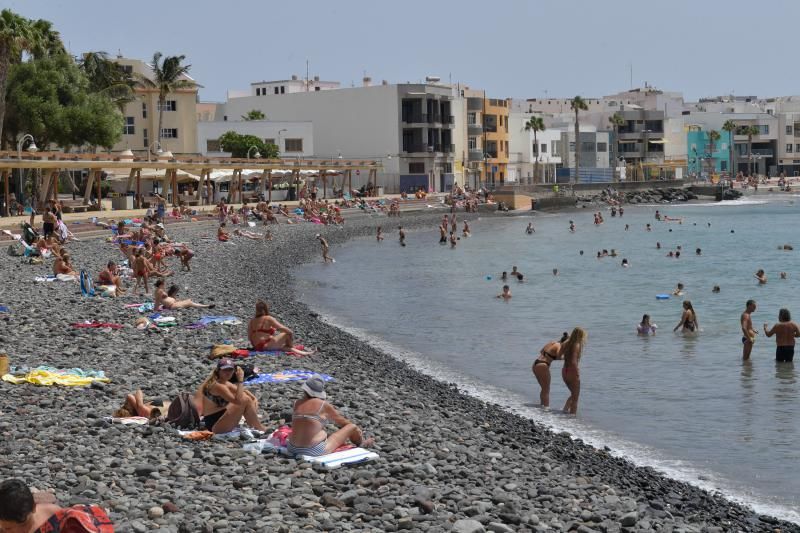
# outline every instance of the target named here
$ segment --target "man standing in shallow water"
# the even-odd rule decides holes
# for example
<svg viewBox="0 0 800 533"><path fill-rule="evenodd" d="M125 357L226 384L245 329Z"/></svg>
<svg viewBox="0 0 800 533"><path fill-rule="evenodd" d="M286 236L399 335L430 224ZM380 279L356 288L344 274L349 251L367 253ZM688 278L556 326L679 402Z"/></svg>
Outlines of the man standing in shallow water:
<svg viewBox="0 0 800 533"><path fill-rule="evenodd" d="M779 323L774 325L771 329L767 330L767 323L764 323L764 331L767 337L771 337L777 334L776 343L776 362L793 362L795 343L795 338L800 336L800 327L791 320L789 309L783 308L779 312Z"/></svg>
<svg viewBox="0 0 800 533"><path fill-rule="evenodd" d="M749 360L750 356L757 332L753 327L751 315L756 310L757 306L755 301L751 299L746 302L746 308L740 317L740 323L743 335L742 339L743 347L743 360Z"/></svg>

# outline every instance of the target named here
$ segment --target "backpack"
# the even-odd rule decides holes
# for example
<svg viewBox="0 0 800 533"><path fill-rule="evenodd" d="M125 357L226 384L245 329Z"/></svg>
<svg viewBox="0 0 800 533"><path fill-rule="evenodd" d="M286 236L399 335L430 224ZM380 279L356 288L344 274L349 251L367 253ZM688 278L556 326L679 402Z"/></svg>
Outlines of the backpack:
<svg viewBox="0 0 800 533"><path fill-rule="evenodd" d="M184 392L179 394L172 402L169 407L165 421L169 424L174 426L179 429L195 429L200 426L200 417L194 402L193 396L189 393Z"/></svg>

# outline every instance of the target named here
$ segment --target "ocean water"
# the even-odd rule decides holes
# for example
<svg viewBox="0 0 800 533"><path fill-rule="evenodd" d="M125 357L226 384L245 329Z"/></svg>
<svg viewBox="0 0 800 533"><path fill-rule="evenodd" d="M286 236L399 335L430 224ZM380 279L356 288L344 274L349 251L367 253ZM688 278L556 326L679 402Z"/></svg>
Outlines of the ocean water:
<svg viewBox="0 0 800 533"><path fill-rule="evenodd" d="M593 226L591 208L556 214L481 219L472 223L472 237L460 240L456 248L438 244L438 230L411 232L403 249L392 231L381 244L370 238L355 240L332 250L336 264L309 264L296 271L300 297L334 323L404 359L421 370L460 385L462 389L599 446L607 445L620 455L753 506L757 510L800 523L800 364L775 364L775 341L764 336L761 324L776 322L779 308L786 307L800 315L797 295L800 287L800 200L792 195L759 195L730 202L628 207L622 219L604 211L605 225ZM561 362L554 363L550 413L537 408L539 388L529 368L542 345L579 325L589 332L581 364L582 390L577 418L558 413L568 394L560 378ZM701 331L694 337L671 332L681 316L681 297L658 301L655 294L670 293L680 281L696 310ZM752 321L759 332L750 363L742 363L739 318L747 298L759 304ZM501 290L500 273L514 265L525 275L525 283L510 282L513 298L508 303L494 298ZM659 327L655 337L636 336L635 326L646 312ZM684 222L655 221L655 209ZM759 286L753 274L762 267L770 282ZM595 258L600 249L617 250L618 257ZM679 259L666 257L667 250L684 249ZM524 229L533 220L537 233L526 236ZM794 244L796 251L777 250L784 243ZM577 232L568 232L569 220L575 220ZM627 258L631 268L620 267L621 258ZM714 284L721 286L721 293L711 293ZM789 273L786 280L779 279L780 270Z"/></svg>

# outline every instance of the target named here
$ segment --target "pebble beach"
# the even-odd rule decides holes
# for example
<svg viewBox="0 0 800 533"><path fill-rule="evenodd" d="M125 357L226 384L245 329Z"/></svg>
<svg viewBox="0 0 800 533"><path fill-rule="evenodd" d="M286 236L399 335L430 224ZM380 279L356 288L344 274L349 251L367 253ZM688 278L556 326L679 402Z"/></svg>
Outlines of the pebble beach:
<svg viewBox="0 0 800 533"><path fill-rule="evenodd" d="M383 225L387 246L396 246L397 224L409 230L409 246L414 245L414 227L434 228L442 213L405 213L399 219L367 218L349 220L343 228L305 224L272 226L273 241L217 242L213 224L200 223L167 230L173 240L187 243L196 253L191 272L180 272L177 260L169 261L182 297L217 305L213 312L191 309L174 312L180 327L139 330L133 327L138 312L123 305L144 300L131 295L121 298L82 298L76 282L35 283L33 278L51 273L51 261L31 266L18 257L0 254L0 303L12 311L0 317L0 351L7 352L12 365L103 370L111 382L84 387L45 387L0 383L0 477L18 477L37 489L53 492L61 505L96 503L107 509L118 531L216 532L267 531L441 531L474 532L541 531L794 532L800 526L755 513L746 507L625 460L459 392L456 387L416 372L403 362L326 323L296 297L291 270L307 261L321 261L320 246L313 236L319 231L333 247L355 237L374 235L376 225ZM242 442L186 441L168 425L124 426L106 420L128 394L140 387L148 400L170 400L183 391L193 393L212 368L208 348L227 339L246 347L246 327L258 298L269 302L272 314L294 331L299 342L318 351L313 357L256 357L249 361L265 372L301 368L334 376L327 388L331 403L376 439L377 461L329 472L317 471L307 462L243 450ZM273 430L289 417L293 401L300 396L300 382L249 387L258 398L263 422ZM109 259L122 260L119 250L99 237L68 244L75 266L96 274ZM242 325L216 325L194 331L181 327L207 314L237 316ZM119 323L126 327L116 330L70 328L70 324L88 320ZM353 283L353 290L370 290L347 278L347 264L329 265L342 271L342 283Z"/></svg>

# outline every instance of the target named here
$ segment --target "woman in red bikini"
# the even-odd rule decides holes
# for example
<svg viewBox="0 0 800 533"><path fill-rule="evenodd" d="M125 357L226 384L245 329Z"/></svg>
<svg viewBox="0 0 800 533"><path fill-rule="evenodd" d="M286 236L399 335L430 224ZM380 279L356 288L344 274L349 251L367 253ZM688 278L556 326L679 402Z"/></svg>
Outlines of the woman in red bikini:
<svg viewBox="0 0 800 533"><path fill-rule="evenodd" d="M255 351L283 350L294 355L303 356L312 354L314 352L300 350L294 348L293 343L294 338L292 330L283 325L269 314L269 308L266 302L258 300L256 304L256 313L254 318L249 321L248 328L248 338Z"/></svg>
<svg viewBox="0 0 800 533"><path fill-rule="evenodd" d="M564 360L564 366L562 369L562 379L571 393L565 404L564 408L564 412L568 414L576 414L580 390L580 380L579 363L583 348L586 341L587 335L586 331L579 327L573 329L568 339L562 343L560 352Z"/></svg>

